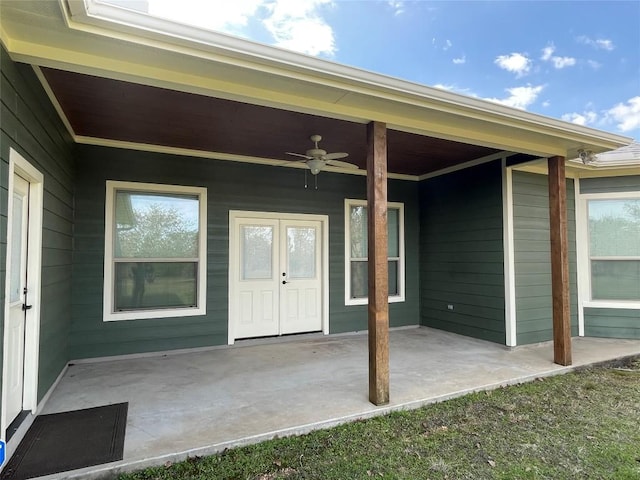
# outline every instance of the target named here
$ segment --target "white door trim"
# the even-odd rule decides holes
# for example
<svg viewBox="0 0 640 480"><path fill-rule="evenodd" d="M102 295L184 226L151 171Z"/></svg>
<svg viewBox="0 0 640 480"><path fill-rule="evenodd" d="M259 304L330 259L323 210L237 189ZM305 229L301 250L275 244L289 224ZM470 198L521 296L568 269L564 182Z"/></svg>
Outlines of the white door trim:
<svg viewBox="0 0 640 480"><path fill-rule="evenodd" d="M234 264L233 259L239 259L239 240L236 233L235 222L239 219L268 219L314 221L320 222L322 231L321 259L322 277L322 331L326 336L329 332L329 278L328 271L329 263L328 254L329 236L328 232L329 222L328 215L286 213L276 212L264 212L229 210L229 240L228 305L228 344L233 345L235 341L234 322L235 315L234 306L231 300L234 278L232 270Z"/></svg>
<svg viewBox="0 0 640 480"><path fill-rule="evenodd" d="M27 267L29 301L34 306L26 312L25 330L24 371L24 383L23 410L30 410L34 415L37 408L39 350L41 282L42 244L43 199L43 189L44 175L11 147L9 158L8 191L7 246L7 252L11 252L11 231L12 225L11 218L13 206L13 180L14 174L18 174L30 183L29 204ZM5 406L7 402L6 394L7 390L6 386L8 359L7 332L8 304L10 284L8 277L5 281L5 303L4 307L5 323L3 335L3 364L2 405ZM0 438L5 441L5 432L11 420L6 418L6 409L2 407L2 412L0 420ZM5 269L8 276L10 257L7 253Z"/></svg>

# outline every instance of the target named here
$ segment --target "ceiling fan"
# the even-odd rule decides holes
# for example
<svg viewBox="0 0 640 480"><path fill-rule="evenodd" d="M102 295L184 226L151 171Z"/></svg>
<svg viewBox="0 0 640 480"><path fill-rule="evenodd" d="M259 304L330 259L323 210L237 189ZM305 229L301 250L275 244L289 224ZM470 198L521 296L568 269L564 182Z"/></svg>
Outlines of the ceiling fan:
<svg viewBox="0 0 640 480"><path fill-rule="evenodd" d="M322 137L316 134L311 136L310 139L314 144L314 148L309 149L304 154L289 152L285 152L289 155L300 157L304 160L297 160L304 162L314 176L324 169L328 165L343 168L354 169L358 169L357 165L350 163L337 160L348 156L348 153L340 152L332 153L328 153L324 150L318 147L318 143L321 141Z"/></svg>

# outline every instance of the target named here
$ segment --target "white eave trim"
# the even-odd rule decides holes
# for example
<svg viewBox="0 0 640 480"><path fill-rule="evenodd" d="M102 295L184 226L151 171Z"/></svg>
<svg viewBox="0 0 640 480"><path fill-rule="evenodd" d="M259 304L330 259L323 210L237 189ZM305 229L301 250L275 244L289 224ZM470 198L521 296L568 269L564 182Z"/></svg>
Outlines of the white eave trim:
<svg viewBox="0 0 640 480"><path fill-rule="evenodd" d="M577 142L593 142L604 150L616 148L631 143L632 139L505 106L491 102L339 64L325 60L227 35L181 24L94 0L60 0L66 23L70 28L148 45L150 39L157 48L175 51L177 46L182 54L202 56L204 52L215 55L217 61L264 71L266 67L269 71L289 76L295 71L297 79L325 84L330 83L352 92L417 105L426 103L435 110L496 123L510 123L514 126Z"/></svg>

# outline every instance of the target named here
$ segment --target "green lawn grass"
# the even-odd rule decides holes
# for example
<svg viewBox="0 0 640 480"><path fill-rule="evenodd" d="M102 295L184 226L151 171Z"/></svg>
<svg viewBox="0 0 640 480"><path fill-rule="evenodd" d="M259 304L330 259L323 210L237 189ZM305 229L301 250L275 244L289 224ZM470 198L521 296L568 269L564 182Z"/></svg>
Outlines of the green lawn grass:
<svg viewBox="0 0 640 480"><path fill-rule="evenodd" d="M640 479L640 358L619 363L538 380L526 384L477 393L410 411L398 412L296 437L281 438L246 447L228 450L218 455L192 458L184 462L119 476L119 480L166 479L373 479Z"/></svg>

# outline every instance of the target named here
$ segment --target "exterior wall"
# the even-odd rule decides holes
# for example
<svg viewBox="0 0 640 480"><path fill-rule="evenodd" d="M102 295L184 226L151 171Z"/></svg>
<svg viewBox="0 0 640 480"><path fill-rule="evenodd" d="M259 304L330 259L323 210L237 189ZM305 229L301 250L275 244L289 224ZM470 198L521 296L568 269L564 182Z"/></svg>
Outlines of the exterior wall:
<svg viewBox="0 0 640 480"><path fill-rule="evenodd" d="M68 361L68 342L71 314L71 278L74 166L72 141L36 77L31 67L12 62L4 48L0 48L1 94L0 156L1 160L0 191L0 228L2 232L0 256L0 294L4 303L5 286L8 166L10 147L14 149L44 174L44 195L41 311L38 401L44 396ZM0 318L5 310L0 309Z"/></svg>
<svg viewBox="0 0 640 480"><path fill-rule="evenodd" d="M504 293L502 193L501 188L501 162L497 161L420 182L420 272L421 324L453 332L505 344L505 302Z"/></svg>
<svg viewBox="0 0 640 480"><path fill-rule="evenodd" d="M366 177L321 172L318 178L318 191L311 187L305 190L303 170L142 152L102 147L79 146L76 196L75 252L73 269L74 289L71 340L71 359L227 344L228 323L228 273L229 249L228 210L266 211L294 213L324 214L329 216L329 320L331 333L367 330L367 306L344 306L344 198L366 198ZM114 180L205 186L208 192L208 245L207 314L203 316L107 322L102 321L105 185L107 179ZM418 182L389 180L388 200L405 203L406 302L390 304L390 326L414 325L418 323L419 308L418 287Z"/></svg>
<svg viewBox="0 0 640 480"><path fill-rule="evenodd" d="M584 307L584 313L585 335L597 337L624 338L640 339L640 309L626 309L596 308ZM640 191L640 175L628 176L580 179L580 193L585 194L591 193L636 192Z"/></svg>
<svg viewBox="0 0 640 480"><path fill-rule="evenodd" d="M610 177L594 178L590 178L580 179L580 193L584 194L595 193L629 192L636 192L640 191L640 175L635 175L631 176Z"/></svg>
<svg viewBox="0 0 640 480"><path fill-rule="evenodd" d="M640 310L636 309L587 308L584 308L585 336L599 337L618 338L640 339Z"/></svg>
<svg viewBox="0 0 640 480"><path fill-rule="evenodd" d="M552 320L551 274L550 250L548 176L518 171L513 171L513 213L516 304L516 328L518 345L547 341L553 339ZM572 179L567 179L567 216L568 220L570 292L572 335L578 335L577 295L575 193Z"/></svg>

